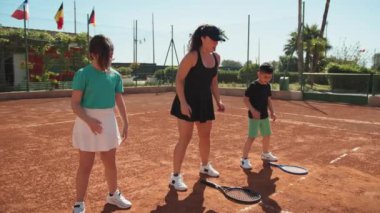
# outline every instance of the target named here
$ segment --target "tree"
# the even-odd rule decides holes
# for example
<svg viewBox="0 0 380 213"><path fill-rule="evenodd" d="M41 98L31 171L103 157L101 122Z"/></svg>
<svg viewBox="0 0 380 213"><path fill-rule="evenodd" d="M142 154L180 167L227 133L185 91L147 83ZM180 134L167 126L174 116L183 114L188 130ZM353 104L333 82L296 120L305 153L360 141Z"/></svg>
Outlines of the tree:
<svg viewBox="0 0 380 213"><path fill-rule="evenodd" d="M247 85L254 80L257 79L257 72L259 68L259 65L255 64L247 64L239 70L238 79L239 79L244 82L246 82Z"/></svg>
<svg viewBox="0 0 380 213"><path fill-rule="evenodd" d="M297 49L298 47L297 42L298 36L297 32L292 32L290 35L290 37L285 45L283 50L286 56L292 56ZM303 53L303 47L301 42L301 46L300 44L302 50L301 50ZM298 52L297 50L297 54L298 58L302 58L304 57L299 57ZM303 61L301 60L300 60L301 62Z"/></svg>
<svg viewBox="0 0 380 213"><path fill-rule="evenodd" d="M303 34L302 38L303 42L302 46L303 50L302 52L305 52L305 62L303 65L303 71L309 72L313 70L313 67L318 66L318 71L321 67L320 60L324 59L323 53L325 52L326 48L330 49L331 47L324 38L320 39L319 36L320 31L316 25L306 25ZM284 51L286 56L291 56L293 51L298 48L298 44L295 42L298 38L298 34L295 32L290 33L290 37L284 47ZM319 57L318 63L316 64L313 63L315 57ZM299 57L298 55L297 62L297 66L299 69ZM304 59L302 55L301 60ZM301 72L300 70L297 71Z"/></svg>
<svg viewBox="0 0 380 213"><path fill-rule="evenodd" d="M88 63L87 54L88 45L86 35L86 33L82 33L75 35L36 30L29 30L28 35L28 54L37 56L43 59L43 67L38 68L38 74L42 75L47 72L52 68L56 67L59 72L65 72L77 70L81 67ZM5 66L4 68L5 61L12 58L14 53L25 53L24 34L22 29L0 28L0 73L5 73Z"/></svg>
<svg viewBox="0 0 380 213"><path fill-rule="evenodd" d="M280 56L279 59L278 69L280 73L281 72L298 71L297 62L298 62L297 58L289 55L284 55L286 56Z"/></svg>
<svg viewBox="0 0 380 213"><path fill-rule="evenodd" d="M380 53L377 53L373 55L373 64L372 69L377 70L375 71L380 71Z"/></svg>
<svg viewBox="0 0 380 213"><path fill-rule="evenodd" d="M319 37L322 38L323 38L325 27L327 23L327 17L329 10L330 0L326 0L325 8L324 12L321 26L320 33Z"/></svg>
<svg viewBox="0 0 380 213"><path fill-rule="evenodd" d="M323 16L322 22L319 35L317 41L320 44L314 45L317 47L321 47L325 44L322 43L327 40L323 38L325 28L327 21L327 17L329 9L330 0L326 0L324 13ZM318 72L320 68L319 64L320 62L320 56L325 53L320 51L321 48L314 48L313 53L314 54L312 66L312 71L314 72Z"/></svg>
<svg viewBox="0 0 380 213"><path fill-rule="evenodd" d="M242 68L242 64L238 61L230 60L223 60L221 64L224 69L231 70L240 70L238 69Z"/></svg>

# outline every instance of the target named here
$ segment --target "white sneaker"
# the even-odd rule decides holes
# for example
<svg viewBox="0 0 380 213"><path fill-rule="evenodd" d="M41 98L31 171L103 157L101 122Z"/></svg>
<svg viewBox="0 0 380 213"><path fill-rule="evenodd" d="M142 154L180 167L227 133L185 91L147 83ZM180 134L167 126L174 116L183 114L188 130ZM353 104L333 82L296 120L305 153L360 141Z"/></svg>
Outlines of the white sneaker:
<svg viewBox="0 0 380 213"><path fill-rule="evenodd" d="M108 203L114 205L120 208L127 209L131 207L132 205L132 203L123 196L119 190L116 190L111 197L108 193L106 200L107 202Z"/></svg>
<svg viewBox="0 0 380 213"><path fill-rule="evenodd" d="M201 165L200 168L200 173L205 174L211 177L219 177L219 172L214 169L210 163L209 163L205 166Z"/></svg>
<svg viewBox="0 0 380 213"><path fill-rule="evenodd" d="M85 213L85 205L83 201L81 202L76 202L74 205L73 209L73 213Z"/></svg>
<svg viewBox="0 0 380 213"><path fill-rule="evenodd" d="M275 162L278 161L278 158L275 156L270 152L266 153L262 153L261 155L261 159L265 161Z"/></svg>
<svg viewBox="0 0 380 213"><path fill-rule="evenodd" d="M176 176L175 177L173 173L171 175L169 184L173 186L176 190L181 191L185 191L187 190L187 186L184 182L183 180L183 176L180 174L179 174Z"/></svg>
<svg viewBox="0 0 380 213"><path fill-rule="evenodd" d="M252 166L249 159L245 158L247 159L241 158L241 162L240 167L244 169L251 170L252 168Z"/></svg>

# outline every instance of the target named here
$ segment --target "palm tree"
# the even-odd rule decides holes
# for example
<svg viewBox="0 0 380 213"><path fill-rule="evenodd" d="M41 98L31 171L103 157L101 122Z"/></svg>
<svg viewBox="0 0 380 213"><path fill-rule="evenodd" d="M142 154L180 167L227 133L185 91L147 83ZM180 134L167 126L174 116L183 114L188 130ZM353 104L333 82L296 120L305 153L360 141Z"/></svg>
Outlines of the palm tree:
<svg viewBox="0 0 380 213"><path fill-rule="evenodd" d="M322 38L324 33L325 27L327 23L327 17L329 9L330 0L326 0L325 9L324 11L322 23L319 37Z"/></svg>
<svg viewBox="0 0 380 213"><path fill-rule="evenodd" d="M318 37L320 41L321 46L323 42L322 43L325 28L327 21L327 17L329 9L330 0L326 0L324 13L323 16L321 27ZM313 63L312 70L314 72L318 72L320 68L319 63L320 65L320 55L319 48L315 48L313 53L314 53Z"/></svg>
<svg viewBox="0 0 380 213"><path fill-rule="evenodd" d="M313 63L314 59L316 56L323 60L324 50L332 48L324 38L319 38L320 31L317 25L306 25L304 31L302 38L303 43L302 47L306 54L305 58L304 71L308 72L312 71L314 67L319 65ZM297 40L298 36L297 32L290 33L290 37L284 47L284 52L286 56L291 56L297 48Z"/></svg>

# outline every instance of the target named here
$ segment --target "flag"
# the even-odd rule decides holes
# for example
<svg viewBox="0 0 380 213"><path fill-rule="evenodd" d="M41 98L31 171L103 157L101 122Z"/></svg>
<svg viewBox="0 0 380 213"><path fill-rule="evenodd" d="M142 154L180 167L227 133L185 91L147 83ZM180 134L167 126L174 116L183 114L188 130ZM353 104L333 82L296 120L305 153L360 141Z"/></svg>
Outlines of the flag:
<svg viewBox="0 0 380 213"><path fill-rule="evenodd" d="M89 24L93 24L93 26L95 26L95 22L96 24L95 19L95 13L94 9L93 9L89 18L88 23Z"/></svg>
<svg viewBox="0 0 380 213"><path fill-rule="evenodd" d="M63 1L57 12L55 16L55 20L57 23L57 27L58 29L62 29L64 22L64 18L63 5Z"/></svg>
<svg viewBox="0 0 380 213"><path fill-rule="evenodd" d="M24 2L13 12L12 17L16 19L21 20L23 19L28 20L29 18L29 17L28 0L24 0Z"/></svg>

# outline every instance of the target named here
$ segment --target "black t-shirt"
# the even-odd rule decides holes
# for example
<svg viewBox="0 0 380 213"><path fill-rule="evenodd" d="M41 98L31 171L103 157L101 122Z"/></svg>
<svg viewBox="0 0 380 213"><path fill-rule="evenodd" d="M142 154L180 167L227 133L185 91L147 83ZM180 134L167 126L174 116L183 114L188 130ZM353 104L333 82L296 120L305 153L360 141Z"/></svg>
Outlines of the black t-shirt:
<svg viewBox="0 0 380 213"><path fill-rule="evenodd" d="M264 119L268 117L268 99L271 95L271 88L270 84L266 84L264 85L260 84L258 80L257 80L253 82L252 82L245 92L245 96L248 97L251 104L256 110L260 112L260 119ZM248 114L249 118L253 118L253 117L250 111L248 109Z"/></svg>

